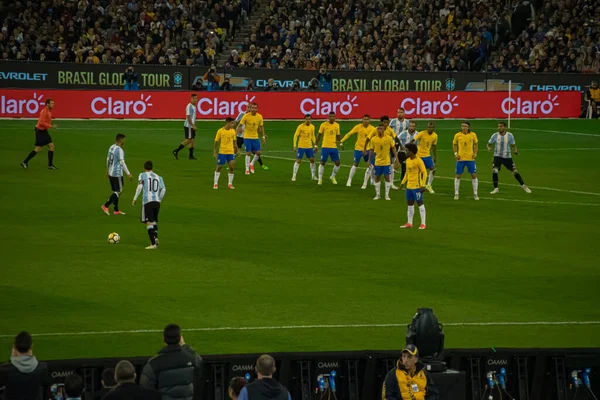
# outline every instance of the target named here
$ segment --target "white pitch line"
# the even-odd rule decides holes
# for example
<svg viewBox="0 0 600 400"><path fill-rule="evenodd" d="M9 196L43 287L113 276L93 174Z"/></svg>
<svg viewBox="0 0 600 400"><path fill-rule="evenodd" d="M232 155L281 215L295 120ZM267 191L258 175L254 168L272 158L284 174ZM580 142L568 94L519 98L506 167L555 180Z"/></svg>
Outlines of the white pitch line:
<svg viewBox="0 0 600 400"><path fill-rule="evenodd" d="M316 329L350 329L373 328L406 328L406 323L401 324L325 324L303 325L258 326L238 327L210 327L183 329L183 332L209 332L232 331L250 331L273 330L293 330ZM447 327L465 327L480 326L484 327L495 326L559 326L582 325L600 325L600 321L516 321L512 322L458 322L442 323ZM82 336L101 335L119 335L149 333L162 333L163 329L139 329L135 330L90 331L74 332L32 333L32 335L38 337ZM13 338L15 334L1 334L0 338Z"/></svg>
<svg viewBox="0 0 600 400"><path fill-rule="evenodd" d="M553 130L532 129L526 128L516 128L516 130L525 131L540 132L551 133L555 133L568 135L583 136L596 137L600 137L600 134L591 134L579 132L569 132Z"/></svg>
<svg viewBox="0 0 600 400"><path fill-rule="evenodd" d="M590 192L570 190L553 188L534 186L527 186L532 189L560 192L568 193L589 195L596 196L600 196L600 193L596 192ZM283 157L276 156L264 155L264 157L289 161L295 161L295 158ZM439 179L454 180L454 177L447 177L436 175L435 177ZM520 185L507 183L499 183L503 186L507 186L520 187ZM493 182L479 180L480 184L481 183L491 184ZM352 167L349 165L340 165L347 168ZM365 167L358 167L358 169L365 169ZM585 204L588 205L594 205L592 204Z"/></svg>
<svg viewBox="0 0 600 400"><path fill-rule="evenodd" d="M480 199L496 201L514 202L518 202L538 204L568 205L579 206L585 206L600 207L600 204L586 203L569 202L551 201L533 200L521 199L510 199L498 197L493 197L479 196ZM435 195L447 196L452 197L454 194L436 192ZM464 197L470 198L472 195L465 195Z"/></svg>

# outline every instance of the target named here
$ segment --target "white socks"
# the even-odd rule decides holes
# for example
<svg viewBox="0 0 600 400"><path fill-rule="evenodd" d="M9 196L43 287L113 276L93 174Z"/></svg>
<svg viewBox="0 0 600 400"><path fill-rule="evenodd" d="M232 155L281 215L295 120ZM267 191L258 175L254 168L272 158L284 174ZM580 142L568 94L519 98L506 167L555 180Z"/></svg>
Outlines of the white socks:
<svg viewBox="0 0 600 400"><path fill-rule="evenodd" d="M322 180L324 171L324 165L319 164L318 171L318 179L321 180Z"/></svg>
<svg viewBox="0 0 600 400"><path fill-rule="evenodd" d="M389 182L386 181L385 184L385 195L387 199L389 196L390 189L392 184L391 181Z"/></svg>
<svg viewBox="0 0 600 400"><path fill-rule="evenodd" d="M352 183L351 182L354 176L357 169L357 167L353 165L351 168L348 179L348 183Z"/></svg>
<svg viewBox="0 0 600 400"><path fill-rule="evenodd" d="M334 177L336 176L340 169L340 166L334 166L332 173L332 175L330 176Z"/></svg>
<svg viewBox="0 0 600 400"><path fill-rule="evenodd" d="M478 179L476 178L472 180L473 192L476 197L478 193Z"/></svg>
<svg viewBox="0 0 600 400"><path fill-rule="evenodd" d="M431 186L434 179L434 171L429 171L428 180L427 185L430 186Z"/></svg>
<svg viewBox="0 0 600 400"><path fill-rule="evenodd" d="M379 197L380 197L381 182L375 182L374 187L375 185L376 196Z"/></svg>
<svg viewBox="0 0 600 400"><path fill-rule="evenodd" d="M310 169L312 178L314 179L316 174L315 173L315 165L314 163L310 163Z"/></svg>
<svg viewBox="0 0 600 400"><path fill-rule="evenodd" d="M293 174L292 178L295 179L298 171L299 169L300 164L295 162L294 161Z"/></svg>
<svg viewBox="0 0 600 400"><path fill-rule="evenodd" d="M414 205L410 205L408 206L407 215L407 220L408 224L412 225L413 221L414 213Z"/></svg>
<svg viewBox="0 0 600 400"><path fill-rule="evenodd" d="M215 172L214 175L214 184L218 184L218 181L220 176L220 172Z"/></svg>
<svg viewBox="0 0 600 400"><path fill-rule="evenodd" d="M245 169L248 170L249 170L250 163L251 157L252 156L246 155L245 158Z"/></svg>
<svg viewBox="0 0 600 400"><path fill-rule="evenodd" d="M455 196L459 194L460 183L460 179L455 178L454 183Z"/></svg>
<svg viewBox="0 0 600 400"><path fill-rule="evenodd" d="M370 169L368 167L365 172L363 186L366 186L371 175L370 173Z"/></svg>
<svg viewBox="0 0 600 400"><path fill-rule="evenodd" d="M375 183L374 168L372 165L369 165L369 171L371 180L371 184L374 185L375 185L376 181Z"/></svg>
<svg viewBox="0 0 600 400"><path fill-rule="evenodd" d="M419 209L421 220L421 222L424 226L426 223L426 213L425 206L420 204ZM413 214L414 212L414 205L413 207Z"/></svg>
<svg viewBox="0 0 600 400"><path fill-rule="evenodd" d="M231 185L232 185L234 177L234 174L232 173L228 173L228 184Z"/></svg>
<svg viewBox="0 0 600 400"><path fill-rule="evenodd" d="M255 161L257 160L258 156L259 155L255 154L254 155L251 162L250 161L250 165L254 166Z"/></svg>
<svg viewBox="0 0 600 400"><path fill-rule="evenodd" d="M394 178L395 172L394 167L392 164L390 167L390 181L393 186L394 183Z"/></svg>

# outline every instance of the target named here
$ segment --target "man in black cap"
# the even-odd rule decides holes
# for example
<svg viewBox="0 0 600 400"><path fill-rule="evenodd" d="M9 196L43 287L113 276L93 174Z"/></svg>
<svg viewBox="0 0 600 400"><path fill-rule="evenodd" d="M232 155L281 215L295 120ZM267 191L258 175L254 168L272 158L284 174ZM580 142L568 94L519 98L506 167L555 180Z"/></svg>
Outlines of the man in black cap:
<svg viewBox="0 0 600 400"><path fill-rule="evenodd" d="M382 392L382 400L439 400L439 393L433 382L429 373L425 371L425 365L418 360L418 348L414 345L410 344L403 349L401 359L397 361L396 368L389 371L384 381Z"/></svg>

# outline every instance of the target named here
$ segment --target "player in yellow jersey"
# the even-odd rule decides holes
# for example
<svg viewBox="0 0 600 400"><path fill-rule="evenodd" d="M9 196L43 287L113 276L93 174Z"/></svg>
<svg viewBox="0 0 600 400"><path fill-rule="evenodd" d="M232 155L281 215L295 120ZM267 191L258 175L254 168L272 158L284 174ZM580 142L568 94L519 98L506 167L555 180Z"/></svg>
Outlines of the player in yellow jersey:
<svg viewBox="0 0 600 400"><path fill-rule="evenodd" d="M236 132L233 126L234 118L227 117L225 121L226 122L224 127L219 129L215 137L213 152L214 156L217 160L217 165L214 177L214 183L213 188L218 190L218 182L223 165L227 164L229 169L228 178L228 187L231 189L235 189L233 185L235 160L235 155L239 154L239 149L236 142Z"/></svg>
<svg viewBox="0 0 600 400"><path fill-rule="evenodd" d="M435 173L435 165L437 162L437 150L438 134L434 132L435 128L435 124L432 122L427 123L427 130L419 132L411 141L411 143L417 143L418 147L417 158L419 156L429 171L429 176L427 179L427 183L424 187L431 193L435 193L432 186ZM433 159L431 156L433 153Z"/></svg>
<svg viewBox="0 0 600 400"><path fill-rule="evenodd" d="M472 179L473 195L475 200L479 200L478 193L478 180L476 172L476 165L475 160L478 153L478 139L476 134L470 130L470 123L466 121L461 124L461 131L454 136L453 145L453 150L457 161L456 166L456 177L454 183L455 194L454 199L458 201L459 197L460 179L465 167L467 167L468 171L471 175Z"/></svg>
<svg viewBox="0 0 600 400"><path fill-rule="evenodd" d="M395 140L395 134L392 128L390 126L389 128L390 118L384 115L380 119L380 123L384 125L384 135L389 137ZM377 135L377 128L373 128L366 141L364 151L366 152L368 147L370 149L369 143L371 139ZM370 167L371 185L375 183L373 171L374 171L374 158L370 157L371 160ZM394 169L392 168L390 172L390 175L392 183L392 189L399 189L393 183ZM394 163L393 157L390 151L390 165ZM362 186L361 189L366 189L366 184L363 184L363 188Z"/></svg>
<svg viewBox="0 0 600 400"><path fill-rule="evenodd" d="M315 135L315 128L312 122L311 114L306 114L304 123L300 124L297 128L293 140L293 147L296 154L296 159L293 170L292 181L296 181L296 178L302 158L306 155L310 162L310 169L312 177L312 181L316 179L314 154L317 149Z"/></svg>
<svg viewBox="0 0 600 400"><path fill-rule="evenodd" d="M423 193L425 189L425 183L427 174L427 170L423 160L417 156L418 152L417 144L410 143L405 146L407 156L406 165L407 171L402 181L401 185L406 183L407 215L408 220L406 224L401 226L401 228L413 228L414 205L415 201L418 204L421 221L420 230L426 229L426 211L423 202Z"/></svg>
<svg viewBox="0 0 600 400"><path fill-rule="evenodd" d="M396 166L400 166L397 161L398 158L394 140L384 133L386 127L384 124L380 124L377 128L377 135L372 138L370 142L370 149L372 150L371 157L374 157L375 190L376 194L373 200L379 200L380 198L381 176L384 175L385 185L385 199L390 201L389 192L392 185L391 178L391 169L395 166L390 166L389 159L390 152L392 152Z"/></svg>
<svg viewBox="0 0 600 400"><path fill-rule="evenodd" d="M370 123L370 116L366 114L362 118L362 123L355 125L341 140L341 148L344 149L343 143L352 136L356 134L356 139L354 151L354 162L349 175L346 186L350 187L354 175L362 157L369 168L368 159L369 161L368 154L364 154L364 148L367 138L374 128ZM370 170L368 167L365 172L363 187L365 190L370 174Z"/></svg>
<svg viewBox="0 0 600 400"><path fill-rule="evenodd" d="M254 165L255 161L261 156L261 142L259 139L259 134L261 135L263 144L266 143L266 136L264 128L264 123L262 115L257 112L259 106L255 103L248 104L249 112L244 115L238 124L245 126L244 137L244 145L246 154L245 159L245 174L247 175L255 172ZM251 159L252 153L255 156Z"/></svg>
<svg viewBox="0 0 600 400"><path fill-rule="evenodd" d="M323 138L323 142L321 148L321 153L320 164L318 168L318 185L322 185L322 180L324 171L324 167L329 157L334 163L333 174L329 177L333 184L338 184L335 178L340 168L340 158L337 146L340 141L340 126L335 120L335 113L331 112L328 116L328 121L324 122L320 125L319 133L315 144L317 147L322 136Z"/></svg>

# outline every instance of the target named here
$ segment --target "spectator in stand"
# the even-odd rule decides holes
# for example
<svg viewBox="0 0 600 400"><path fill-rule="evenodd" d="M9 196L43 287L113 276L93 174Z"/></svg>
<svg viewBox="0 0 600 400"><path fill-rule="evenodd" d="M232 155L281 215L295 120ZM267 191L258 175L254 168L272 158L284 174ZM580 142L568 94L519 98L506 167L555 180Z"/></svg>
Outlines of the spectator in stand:
<svg viewBox="0 0 600 400"><path fill-rule="evenodd" d="M301 91L301 87L300 82L298 79L296 79L293 81L292 88L291 86L290 91L294 92L298 92Z"/></svg>
<svg viewBox="0 0 600 400"><path fill-rule="evenodd" d="M243 387L239 395L238 400L264 400L268 399L279 400L291 400L291 396L288 390L274 379L273 376L276 371L276 363L274 358L269 355L261 355L256 362L256 371L258 379L251 383L250 383Z"/></svg>
<svg viewBox="0 0 600 400"><path fill-rule="evenodd" d="M107 400L161 400L161 394L157 391L139 386L135 383L136 375L134 366L128 360L123 360L118 363L115 368L114 378L118 384L102 399Z"/></svg>
<svg viewBox="0 0 600 400"><path fill-rule="evenodd" d="M47 366L45 363L38 362L32 351L33 344L31 335L27 332L23 331L16 336L14 342L9 363L0 366L0 387L4 386L4 400L41 400L46 398L51 381Z"/></svg>
<svg viewBox="0 0 600 400"><path fill-rule="evenodd" d="M230 380L228 392L230 400L238 400L241 390L248 384L247 380L243 377L235 377Z"/></svg>
<svg viewBox="0 0 600 400"><path fill-rule="evenodd" d="M133 66L129 66L124 73L123 76L125 83L124 89L127 90L137 90L139 89L138 80L138 75L135 71Z"/></svg>
<svg viewBox="0 0 600 400"><path fill-rule="evenodd" d="M253 80L251 79L249 79L245 89L247 91L254 91L255 89L255 84Z"/></svg>
<svg viewBox="0 0 600 400"><path fill-rule="evenodd" d="M226 77L224 80L224 83L221 85L220 90L223 91L229 91L233 90L233 86L231 85L230 78Z"/></svg>
<svg viewBox="0 0 600 400"><path fill-rule="evenodd" d="M383 384L382 395L382 400L410 400L415 398L415 394L421 394L425 400L439 400L439 393L429 373L425 369L425 365L418 360L418 348L414 345L410 344L403 349L401 359L397 361L396 367L388 372Z"/></svg>
<svg viewBox="0 0 600 400"><path fill-rule="evenodd" d="M587 112L590 117L597 118L599 117L600 97L600 89L596 81L592 81L590 87L586 90L585 95L585 99L588 104L588 108Z"/></svg>
<svg viewBox="0 0 600 400"><path fill-rule="evenodd" d="M332 91L332 78L331 73L326 72L326 67L322 66L317 77L321 91L328 92Z"/></svg>
<svg viewBox="0 0 600 400"><path fill-rule="evenodd" d="M219 90L219 83L221 78L220 77L216 72L216 68L213 64L205 74L203 78L207 83L207 90L210 91L214 91Z"/></svg>
<svg viewBox="0 0 600 400"><path fill-rule="evenodd" d="M115 373L115 369L111 368L107 368L103 370L101 380L102 389L96 395L96 400L101 400L116 386Z"/></svg>
<svg viewBox="0 0 600 400"><path fill-rule="evenodd" d="M277 91L279 90L279 86L275 83L273 78L269 78L267 81L267 85L264 90L265 91Z"/></svg>
<svg viewBox="0 0 600 400"><path fill-rule="evenodd" d="M81 376L77 374L73 373L73 374L67 376L65 380L64 389L66 400L81 400L85 389L84 382Z"/></svg>
<svg viewBox="0 0 600 400"><path fill-rule="evenodd" d="M158 355L150 359L142 371L142 375L140 381L140 385L149 389L154 389L159 391L162 395L162 400L169 400L173 399L184 400L192 400L194 395L194 383L197 377L201 374L202 364L202 359L190 346L186 345L179 326L174 324L170 324L164 330L163 335L165 346Z"/></svg>
<svg viewBox="0 0 600 400"><path fill-rule="evenodd" d="M320 87L319 82L317 78L312 78L307 89L309 91L319 91L320 89Z"/></svg>

